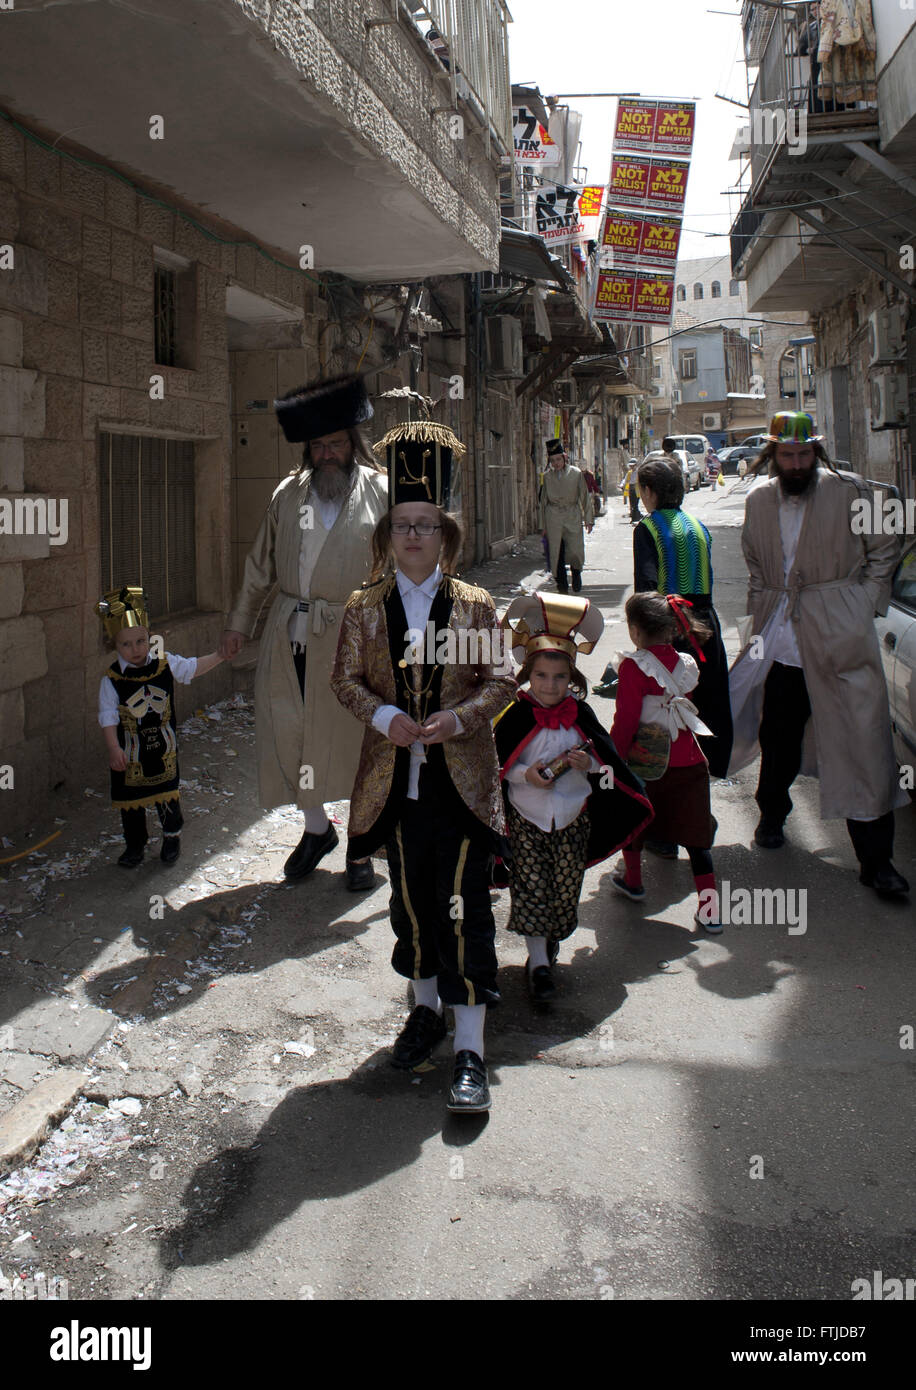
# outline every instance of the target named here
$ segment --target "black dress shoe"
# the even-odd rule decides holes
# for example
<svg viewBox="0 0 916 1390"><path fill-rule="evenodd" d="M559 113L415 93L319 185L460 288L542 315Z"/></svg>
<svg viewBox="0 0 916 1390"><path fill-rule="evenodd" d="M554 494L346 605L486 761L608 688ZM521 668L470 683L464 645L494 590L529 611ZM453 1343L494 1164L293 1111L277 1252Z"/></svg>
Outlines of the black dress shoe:
<svg viewBox="0 0 916 1390"><path fill-rule="evenodd" d="M144 856L144 847L137 849L126 848L117 861L117 864L122 867L129 868L134 868L138 866L143 862Z"/></svg>
<svg viewBox="0 0 916 1390"><path fill-rule="evenodd" d="M329 824L328 830L321 835L311 832L305 832L300 841L284 865L284 873L287 879L299 879L313 871L321 859L335 848L339 844L338 836L333 824Z"/></svg>
<svg viewBox="0 0 916 1390"><path fill-rule="evenodd" d="M409 1016L405 1025L394 1044L390 1064L397 1069L410 1070L428 1060L435 1047L446 1037L447 1029L444 1015L423 1005L416 1007Z"/></svg>
<svg viewBox="0 0 916 1390"><path fill-rule="evenodd" d="M376 878L371 859L367 859L365 862L358 862L347 859L346 864L346 884L348 889L352 891L363 891L375 888Z"/></svg>
<svg viewBox="0 0 916 1390"><path fill-rule="evenodd" d="M455 1068L447 1105L449 1112L468 1114L486 1112L491 1107L487 1070L483 1060L472 1050L462 1050L455 1055Z"/></svg>
<svg viewBox="0 0 916 1390"><path fill-rule="evenodd" d="M782 847L785 841L782 823L761 816L754 833L754 841L760 848L771 849Z"/></svg>
<svg viewBox="0 0 916 1390"><path fill-rule="evenodd" d="M160 858L162 862L167 864L175 862L180 857L180 836L176 835L164 836L160 853Z"/></svg>
<svg viewBox="0 0 916 1390"><path fill-rule="evenodd" d="M532 970L527 970L528 986L532 1002L539 1004L544 1003L554 998L557 992L556 985L549 966L540 966Z"/></svg>
<svg viewBox="0 0 916 1390"><path fill-rule="evenodd" d="M894 867L892 863L888 863L874 869L867 869L863 868L860 874L860 882L866 886L872 887L879 896L887 898L899 898L907 895L909 891L909 885L907 881Z"/></svg>

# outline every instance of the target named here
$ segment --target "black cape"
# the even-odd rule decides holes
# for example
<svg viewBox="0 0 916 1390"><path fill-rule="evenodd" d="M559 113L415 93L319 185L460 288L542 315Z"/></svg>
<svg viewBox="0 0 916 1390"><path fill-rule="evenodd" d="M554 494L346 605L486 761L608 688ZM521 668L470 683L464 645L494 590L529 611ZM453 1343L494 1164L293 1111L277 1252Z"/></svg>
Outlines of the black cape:
<svg viewBox="0 0 916 1390"><path fill-rule="evenodd" d="M591 789L586 805L589 813L590 827L586 861L589 866L602 860L628 844L653 818L653 810L642 783L621 758L608 734L587 702L577 700L577 717L573 727L580 734L580 741L590 740L602 767L613 770L613 786L601 787L603 773L587 774ZM523 694L495 723L494 736L501 769L504 799L508 804L508 786L504 776L539 729L534 714L534 703Z"/></svg>

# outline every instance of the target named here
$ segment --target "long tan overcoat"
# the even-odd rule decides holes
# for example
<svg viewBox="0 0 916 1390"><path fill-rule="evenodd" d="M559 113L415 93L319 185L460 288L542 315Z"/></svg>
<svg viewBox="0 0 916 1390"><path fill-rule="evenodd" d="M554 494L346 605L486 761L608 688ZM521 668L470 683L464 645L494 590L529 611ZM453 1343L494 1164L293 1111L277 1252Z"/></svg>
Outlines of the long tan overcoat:
<svg viewBox="0 0 916 1390"><path fill-rule="evenodd" d="M750 575L748 602L753 634L764 638L762 642L750 640L731 668L731 686L735 739L730 774L740 770L756 757L765 678L773 661L766 652L766 627L786 592L812 709L805 733L802 773L819 777L821 818L874 818L907 801L900 789L892 742L887 692L873 616L886 612L900 548L897 537L853 534L851 504L864 493L865 483L818 466L807 504L793 567L786 585L779 522L779 480L775 477L754 486L747 497L742 546Z"/></svg>
<svg viewBox="0 0 916 1390"><path fill-rule="evenodd" d="M569 568L581 571L584 567L585 548L583 527L592 525L594 520L593 503L582 472L572 464L559 471L548 466L539 494L539 518L542 531L546 531L550 550L551 568L556 571L561 543L565 543L564 558Z"/></svg>
<svg viewBox="0 0 916 1390"><path fill-rule="evenodd" d="M371 566L371 537L377 522L388 509L386 476L358 462L353 487L325 541L312 574L309 601L305 701L301 696L287 633L288 621L299 600L299 559L304 508L308 502L311 468L290 475L277 486L246 562L241 588L226 626L253 636L261 606L275 582L278 587L261 636L255 686L255 718L260 804L268 808L295 802L303 809L350 796L358 760L361 730L356 719L339 704L329 686L344 607L349 596L368 576Z"/></svg>

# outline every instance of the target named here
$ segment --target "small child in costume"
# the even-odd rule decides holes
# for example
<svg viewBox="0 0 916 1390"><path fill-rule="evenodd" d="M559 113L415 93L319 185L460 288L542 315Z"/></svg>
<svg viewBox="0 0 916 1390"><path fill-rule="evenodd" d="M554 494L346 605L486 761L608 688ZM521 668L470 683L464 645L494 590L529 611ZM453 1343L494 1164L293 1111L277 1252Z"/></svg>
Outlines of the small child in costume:
<svg viewBox="0 0 916 1390"><path fill-rule="evenodd" d="M645 790L654 808L653 837L686 847L700 902L694 921L710 933L720 933L718 898L710 851L715 831L710 809L708 765L695 736L709 733L687 695L698 683L698 666L691 656L677 653L671 642L683 631L702 660L699 644L712 630L690 613L691 603L677 595L648 592L631 595L624 608L635 652L620 655L617 707L610 735L621 755L645 781ZM643 899L640 856L644 837L640 834L623 853L625 872L612 878L613 887L631 899Z"/></svg>
<svg viewBox="0 0 916 1390"><path fill-rule="evenodd" d="M530 687L496 721L495 730L512 857L507 866L512 903L508 928L527 938L529 995L536 1004L544 1004L557 993L551 969L559 954L559 943L575 932L584 871L627 843L651 820L651 807L637 779L629 771L583 696L588 688L575 663L576 651L590 652L604 629L601 612L586 599L544 592L514 600L502 621L513 633L513 654L522 664L517 681Z"/></svg>
<svg viewBox="0 0 916 1390"><path fill-rule="evenodd" d="M151 657L146 598L142 588L130 586L106 593L95 609L117 654L99 687L99 720L107 745L111 775L112 804L120 810L126 847L117 864L134 869L142 862L147 841L146 807L155 805L163 831L161 862L174 863L180 855L181 810L173 695L175 680L186 684L223 661L217 652L198 658L185 658L167 653L162 657Z"/></svg>

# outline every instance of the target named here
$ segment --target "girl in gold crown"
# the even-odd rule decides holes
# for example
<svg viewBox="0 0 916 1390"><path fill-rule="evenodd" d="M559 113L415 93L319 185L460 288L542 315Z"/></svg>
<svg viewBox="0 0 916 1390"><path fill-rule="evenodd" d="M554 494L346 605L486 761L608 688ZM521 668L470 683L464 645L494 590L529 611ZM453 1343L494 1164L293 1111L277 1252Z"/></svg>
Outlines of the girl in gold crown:
<svg viewBox="0 0 916 1390"><path fill-rule="evenodd" d="M604 627L600 611L584 599L537 593L513 600L502 622L508 628L514 619L513 654L523 663L517 678L522 689L518 701L498 719L495 730L512 856L507 865L512 903L508 929L525 936L528 952L528 986L534 1004L545 1004L557 993L551 969L557 958L560 943L576 930L584 870L626 844L651 818L651 805L584 698L587 683L575 665L576 651L591 652Z"/></svg>
<svg viewBox="0 0 916 1390"><path fill-rule="evenodd" d="M124 868L136 868L142 861L147 840L146 807L155 805L163 833L160 861L173 864L179 856L182 825L173 694L175 680L185 684L217 666L224 659L216 652L194 659L169 654L151 657L149 627L145 596L141 588L129 587L107 593L95 608L117 656L99 686L99 718L108 750L113 805L120 810L126 846L117 863Z"/></svg>

